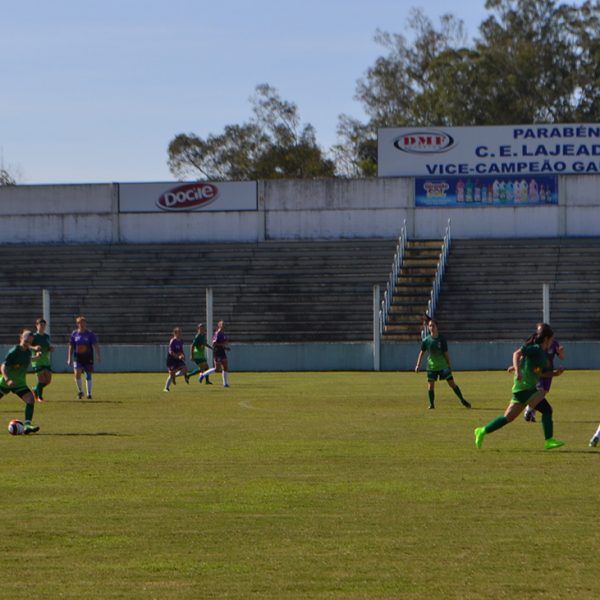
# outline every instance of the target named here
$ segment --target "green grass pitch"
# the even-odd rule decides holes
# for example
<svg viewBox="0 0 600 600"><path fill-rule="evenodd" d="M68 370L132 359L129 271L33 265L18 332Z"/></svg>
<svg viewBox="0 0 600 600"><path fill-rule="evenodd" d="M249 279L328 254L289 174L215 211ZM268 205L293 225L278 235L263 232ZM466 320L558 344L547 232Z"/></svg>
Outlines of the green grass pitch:
<svg viewBox="0 0 600 600"><path fill-rule="evenodd" d="M574 370L555 380L549 399L554 406L555 436L567 446L544 452L541 426L520 420L487 437L481 450L474 447L472 430L503 411L510 397L511 376L501 372L456 372L456 380L474 409L464 409L445 383L436 384L436 411L428 411L424 373L230 373L230 389L223 389L220 376L212 375L213 386L180 383L168 394L163 392L164 374L96 374L93 401L76 400L72 376L57 375L46 393L48 402L36 405L35 421L42 431L30 436L0 435L1 493L0 598L173 599L432 599L598 598L600 533L598 526L600 451L588 448L588 441L600 421L600 373ZM3 422L23 415L22 403L15 395L0 399Z"/></svg>

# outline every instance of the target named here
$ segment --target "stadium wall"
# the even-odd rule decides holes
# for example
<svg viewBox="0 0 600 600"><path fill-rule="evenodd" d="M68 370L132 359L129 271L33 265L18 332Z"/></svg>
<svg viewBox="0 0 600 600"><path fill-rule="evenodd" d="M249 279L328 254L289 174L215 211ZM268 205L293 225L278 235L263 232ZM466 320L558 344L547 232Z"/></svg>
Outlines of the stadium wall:
<svg viewBox="0 0 600 600"><path fill-rule="evenodd" d="M413 178L382 178L347 180L275 180L257 182L257 210L210 210L166 212L157 209L127 213L119 211L119 184L0 186L0 243L157 243L234 241L247 242L270 240L364 238L396 238L405 218L409 237L424 239L441 237L448 219L452 219L453 238L507 237L600 236L600 175L566 175L559 178L558 205L522 206L517 207L415 208Z"/></svg>
<svg viewBox="0 0 600 600"><path fill-rule="evenodd" d="M373 344L366 342L350 343L246 344L232 344L229 360L231 372L298 371L373 371ZM95 364L96 372L165 372L166 345L102 345L102 362ZM457 371L474 370L504 370L511 363L513 351L522 344L522 340L483 343L479 342L458 342L450 344L453 369ZM420 344L404 342L387 343L381 345L381 371L413 371ZM567 369L600 369L600 342L568 342L566 360L560 364ZM66 373L72 371L66 363L67 347L59 344L55 346L52 361L53 372ZM10 346L0 347L0 355L5 356Z"/></svg>

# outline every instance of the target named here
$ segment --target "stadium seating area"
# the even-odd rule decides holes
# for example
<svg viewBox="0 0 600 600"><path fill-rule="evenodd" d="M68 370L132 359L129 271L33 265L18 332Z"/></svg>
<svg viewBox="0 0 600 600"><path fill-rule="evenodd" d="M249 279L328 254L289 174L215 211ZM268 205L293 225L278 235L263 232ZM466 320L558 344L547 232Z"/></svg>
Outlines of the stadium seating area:
<svg viewBox="0 0 600 600"><path fill-rule="evenodd" d="M213 287L214 320L225 319L232 341L245 342L356 341L372 339L372 289L374 284L384 286L389 276L396 240L343 240L325 242L297 241L245 244L115 245L52 245L42 246L0 245L0 276L3 286L0 308L0 343L13 344L20 328L31 324L42 311L42 288L51 291L52 338L55 343L66 343L77 314L87 315L89 327L98 333L101 343L166 343L173 327L179 325L184 329L184 341L190 342L197 323L205 320L205 288Z"/></svg>
<svg viewBox="0 0 600 600"><path fill-rule="evenodd" d="M560 340L600 339L600 238L540 238L534 239L504 239L453 240L436 316L444 334L451 340L481 340L522 339L532 332L536 322L541 321L543 316L543 284L548 282L550 293L550 322Z"/></svg>

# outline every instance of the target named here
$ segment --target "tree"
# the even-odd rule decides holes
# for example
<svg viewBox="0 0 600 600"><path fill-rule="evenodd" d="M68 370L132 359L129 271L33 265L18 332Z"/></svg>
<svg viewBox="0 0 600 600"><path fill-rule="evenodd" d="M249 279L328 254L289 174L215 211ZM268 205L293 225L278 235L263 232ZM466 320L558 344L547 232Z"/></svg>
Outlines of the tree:
<svg viewBox="0 0 600 600"><path fill-rule="evenodd" d="M0 186L7 186L16 185L16 181L12 175L5 169L4 168L0 168Z"/></svg>
<svg viewBox="0 0 600 600"><path fill-rule="evenodd" d="M467 44L462 22L451 15L442 16L438 30L420 10L413 11L408 22L414 38L410 44L404 36L378 31L375 40L387 50L357 83L356 95L369 119L365 124L341 114L338 129L341 142L336 146L338 165L351 165L362 174L371 174L377 161L364 163L364 148L372 146L380 127L419 126L455 126L596 121L600 116L600 4L587 1L581 6L558 4L553 0L487 0L486 7L491 13L480 25L478 38Z"/></svg>
<svg viewBox="0 0 600 600"><path fill-rule="evenodd" d="M253 180L257 179L331 177L335 171L334 163L325 157L317 143L314 128L309 124L302 126L296 105L281 99L275 88L267 84L256 86L255 94L250 99L253 115L249 122L239 125L227 125L221 134L207 136L206 140L194 134L179 134L170 142L168 150L170 171L176 176L184 178L191 177L212 180Z"/></svg>

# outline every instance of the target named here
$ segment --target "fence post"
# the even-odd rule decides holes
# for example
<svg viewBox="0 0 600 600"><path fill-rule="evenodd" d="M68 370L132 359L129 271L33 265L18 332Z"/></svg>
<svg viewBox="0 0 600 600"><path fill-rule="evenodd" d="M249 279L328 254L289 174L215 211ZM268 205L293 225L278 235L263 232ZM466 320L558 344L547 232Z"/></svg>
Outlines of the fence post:
<svg viewBox="0 0 600 600"><path fill-rule="evenodd" d="M374 285L373 288L373 371L380 371L380 341L381 337L380 330L379 302L380 294L380 285Z"/></svg>
<svg viewBox="0 0 600 600"><path fill-rule="evenodd" d="M212 339L213 329L213 290L209 286L206 290L206 327L207 343L211 343ZM213 362L213 357L212 350L209 348L206 349L207 357L207 361L210 367Z"/></svg>
<svg viewBox="0 0 600 600"><path fill-rule="evenodd" d="M51 329L51 321L50 312L51 314L50 305L50 293L48 289L42 289L42 302L43 308L42 313L43 319L47 322L46 328L46 332L50 335Z"/></svg>
<svg viewBox="0 0 600 600"><path fill-rule="evenodd" d="M549 324L550 322L550 301L549 284L545 283L544 282L542 292L543 290L543 322Z"/></svg>

